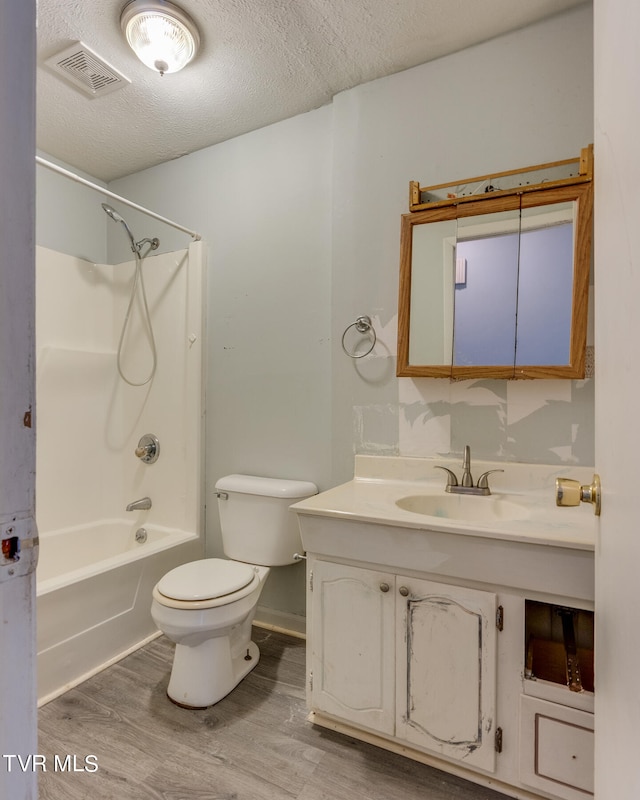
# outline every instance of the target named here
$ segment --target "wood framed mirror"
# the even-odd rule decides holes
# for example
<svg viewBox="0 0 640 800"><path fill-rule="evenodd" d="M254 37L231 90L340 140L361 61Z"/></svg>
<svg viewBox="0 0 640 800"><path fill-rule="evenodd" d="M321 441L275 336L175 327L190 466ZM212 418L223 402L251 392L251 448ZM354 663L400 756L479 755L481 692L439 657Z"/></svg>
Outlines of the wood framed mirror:
<svg viewBox="0 0 640 800"><path fill-rule="evenodd" d="M584 378L593 205L592 148L587 148L580 158L423 189L413 182L410 187L413 211L401 217L401 239L397 375L402 377L493 378ZM517 176L535 171L543 175L579 162L575 174L538 183L525 182L499 189ZM471 188L470 194L421 203L422 195L456 185L475 186L484 184L490 188L478 197Z"/></svg>

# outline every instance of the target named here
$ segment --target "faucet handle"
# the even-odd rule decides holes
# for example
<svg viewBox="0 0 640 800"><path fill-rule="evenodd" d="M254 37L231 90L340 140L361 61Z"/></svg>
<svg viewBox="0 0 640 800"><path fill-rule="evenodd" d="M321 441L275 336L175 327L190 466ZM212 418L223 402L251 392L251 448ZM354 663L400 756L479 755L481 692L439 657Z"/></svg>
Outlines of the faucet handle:
<svg viewBox="0 0 640 800"><path fill-rule="evenodd" d="M434 468L441 469L447 473L447 482L446 487L448 488L454 486L458 486L458 481L455 473L451 470L443 466L438 465L434 465Z"/></svg>
<svg viewBox="0 0 640 800"><path fill-rule="evenodd" d="M497 472L504 472L504 469L493 469L487 471L479 476L477 483L477 487L484 489L489 489L488 480L488 475Z"/></svg>
<svg viewBox="0 0 640 800"><path fill-rule="evenodd" d="M148 464L153 464L158 459L160 450L160 444L158 438L152 434L146 434L141 437L135 450L135 455L145 463Z"/></svg>

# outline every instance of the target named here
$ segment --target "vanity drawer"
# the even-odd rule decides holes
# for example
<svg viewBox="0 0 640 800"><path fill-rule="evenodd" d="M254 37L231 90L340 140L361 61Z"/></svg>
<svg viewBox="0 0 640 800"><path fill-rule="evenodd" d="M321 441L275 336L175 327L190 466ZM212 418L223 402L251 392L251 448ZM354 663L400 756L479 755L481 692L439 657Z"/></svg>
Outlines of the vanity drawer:
<svg viewBox="0 0 640 800"><path fill-rule="evenodd" d="M593 795L593 751L594 745L593 714L535 698L522 695L520 703L520 779L524 784L552 794L564 800L586 800Z"/></svg>

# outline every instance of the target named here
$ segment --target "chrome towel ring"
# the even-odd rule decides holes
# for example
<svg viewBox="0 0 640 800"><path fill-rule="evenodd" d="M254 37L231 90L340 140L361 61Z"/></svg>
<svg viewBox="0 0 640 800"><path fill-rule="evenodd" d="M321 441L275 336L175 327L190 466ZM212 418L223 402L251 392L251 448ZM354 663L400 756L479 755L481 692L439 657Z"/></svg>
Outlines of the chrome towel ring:
<svg viewBox="0 0 640 800"><path fill-rule="evenodd" d="M354 359L361 358L371 353L376 343L377 336L370 317L366 315L362 315L357 318L355 322L350 324L345 330L342 336L342 348L346 355ZM363 334L369 334L371 339L371 344L368 349L361 353L352 352L348 350L345 344L345 338L352 327L355 328L358 333Z"/></svg>

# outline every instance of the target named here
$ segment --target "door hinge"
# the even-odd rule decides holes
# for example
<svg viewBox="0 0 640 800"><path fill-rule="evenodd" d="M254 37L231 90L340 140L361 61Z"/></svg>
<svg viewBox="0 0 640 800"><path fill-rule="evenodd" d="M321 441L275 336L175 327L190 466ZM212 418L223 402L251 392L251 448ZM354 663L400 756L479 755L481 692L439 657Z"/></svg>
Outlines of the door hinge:
<svg viewBox="0 0 640 800"><path fill-rule="evenodd" d="M496 614L496 626L499 631L502 631L504 626L504 611L503 606L499 605L497 609Z"/></svg>
<svg viewBox="0 0 640 800"><path fill-rule="evenodd" d="M495 733L495 750L498 754L502 752L503 742L503 731L501 727L497 727Z"/></svg>
<svg viewBox="0 0 640 800"><path fill-rule="evenodd" d="M309 673L309 690L312 691L313 689L313 673L311 670Z"/></svg>
<svg viewBox="0 0 640 800"><path fill-rule="evenodd" d="M313 590L313 570L310 570L309 573L309 588L312 593Z"/></svg>

